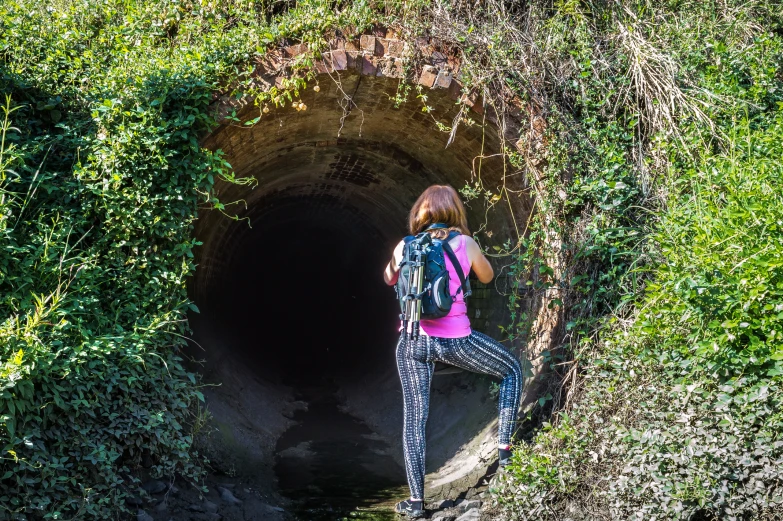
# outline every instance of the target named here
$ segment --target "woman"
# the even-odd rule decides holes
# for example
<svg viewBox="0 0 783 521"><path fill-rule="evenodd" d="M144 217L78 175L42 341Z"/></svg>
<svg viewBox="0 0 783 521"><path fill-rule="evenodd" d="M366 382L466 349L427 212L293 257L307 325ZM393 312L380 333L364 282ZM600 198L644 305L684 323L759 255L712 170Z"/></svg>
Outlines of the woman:
<svg viewBox="0 0 783 521"><path fill-rule="evenodd" d="M519 404L523 380L520 363L512 354L497 342L483 334L471 330L465 301L459 286L459 277L447 255L446 262L450 280L450 288L454 301L450 312L440 319L421 320L421 334L417 340L411 340L402 332L396 351L398 368L403 390L404 406L403 444L407 477L411 493L410 499L396 504L396 511L414 518L424 516L425 430L429 404L430 385L435 362L439 361L475 372L489 374L500 379L498 445L500 465L505 465L509 460L511 437ZM413 235L426 231L438 239L446 239L452 230L461 233L449 241L466 277L471 269L482 283L489 283L493 277L493 269L468 230L464 207L455 190L449 186L433 185L424 191L414 205L409 216L409 231ZM399 275L399 264L402 258L404 242L400 241L384 273L384 280L389 285L395 284ZM429 229L434 224L447 225Z"/></svg>

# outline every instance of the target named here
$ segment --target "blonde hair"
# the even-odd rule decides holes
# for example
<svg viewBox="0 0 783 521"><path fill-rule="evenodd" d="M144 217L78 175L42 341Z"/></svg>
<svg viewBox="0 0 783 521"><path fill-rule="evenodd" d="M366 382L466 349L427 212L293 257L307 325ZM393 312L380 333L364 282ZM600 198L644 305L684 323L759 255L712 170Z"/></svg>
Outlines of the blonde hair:
<svg viewBox="0 0 783 521"><path fill-rule="evenodd" d="M457 231L466 235L470 235L467 223L465 208L455 189L448 185L432 185L422 193L412 207L409 217L409 232L413 235L420 233L432 224L439 223L445 224L448 228L428 231L436 238L444 240L450 231Z"/></svg>

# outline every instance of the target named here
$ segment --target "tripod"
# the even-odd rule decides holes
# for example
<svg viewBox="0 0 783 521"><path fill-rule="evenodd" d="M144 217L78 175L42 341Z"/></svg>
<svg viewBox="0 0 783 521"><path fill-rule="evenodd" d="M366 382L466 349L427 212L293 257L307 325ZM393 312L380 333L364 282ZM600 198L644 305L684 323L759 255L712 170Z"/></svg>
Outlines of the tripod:
<svg viewBox="0 0 783 521"><path fill-rule="evenodd" d="M421 297L426 290L422 287L424 284L424 264L425 258L424 251L424 245L422 240L414 240L410 244L411 251L408 274L408 283L409 293L404 298L405 305L402 320L403 331L407 338L414 341L419 338L421 313ZM408 329L408 324L410 324L410 332Z"/></svg>

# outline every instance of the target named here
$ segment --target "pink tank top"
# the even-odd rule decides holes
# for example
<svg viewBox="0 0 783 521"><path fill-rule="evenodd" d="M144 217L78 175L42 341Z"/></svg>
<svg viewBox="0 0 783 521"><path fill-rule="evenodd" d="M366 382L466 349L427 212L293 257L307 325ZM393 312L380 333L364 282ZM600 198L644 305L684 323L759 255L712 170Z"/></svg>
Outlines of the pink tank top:
<svg viewBox="0 0 783 521"><path fill-rule="evenodd" d="M468 336L472 333L467 312L467 305L462 291L457 292L460 286L460 279L449 257L444 253L445 261L449 276L449 288L452 296L457 295L450 311L446 316L437 319L421 320L421 329L429 336L445 338L459 338ZM467 255L466 236L461 234L457 246L453 248L455 255L459 262L465 276L469 275L471 266Z"/></svg>

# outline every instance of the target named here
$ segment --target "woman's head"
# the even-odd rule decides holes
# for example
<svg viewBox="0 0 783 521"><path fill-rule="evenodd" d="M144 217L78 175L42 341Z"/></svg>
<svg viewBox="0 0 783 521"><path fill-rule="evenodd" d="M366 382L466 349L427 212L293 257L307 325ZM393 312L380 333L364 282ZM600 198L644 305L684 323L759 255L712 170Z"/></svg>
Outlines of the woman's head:
<svg viewBox="0 0 783 521"><path fill-rule="evenodd" d="M439 230L433 233L437 236L441 235L445 236L451 229L470 236L467 225L467 221L464 207L455 189L447 185L432 185L424 191L412 207L409 218L409 230L411 234L415 235L421 232L430 225L437 223L444 223L450 230Z"/></svg>

